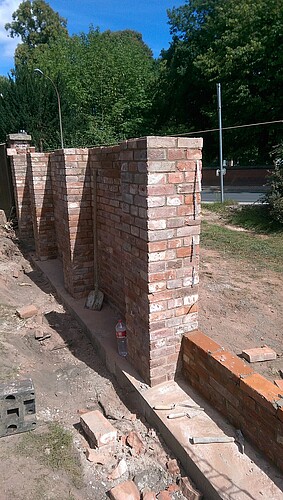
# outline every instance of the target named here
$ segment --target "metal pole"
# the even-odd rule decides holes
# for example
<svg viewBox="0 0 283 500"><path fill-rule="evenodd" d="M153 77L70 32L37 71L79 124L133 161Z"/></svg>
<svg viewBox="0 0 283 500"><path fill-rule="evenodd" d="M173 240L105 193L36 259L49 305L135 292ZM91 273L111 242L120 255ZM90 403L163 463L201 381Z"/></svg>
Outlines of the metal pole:
<svg viewBox="0 0 283 500"><path fill-rule="evenodd" d="M58 106L59 121L60 131L61 144L61 148L64 149L63 132L62 124L61 107L60 96L57 88L54 82L50 77L46 75L38 68L37 67L34 71L39 73L51 82L55 90L57 96Z"/></svg>
<svg viewBox="0 0 283 500"><path fill-rule="evenodd" d="M218 83L216 84L217 90L218 114L219 126L219 150L220 172L220 177L221 199L221 203L225 202L224 201L224 177L223 162L223 158L222 137L222 119L221 98L221 85L222 84Z"/></svg>

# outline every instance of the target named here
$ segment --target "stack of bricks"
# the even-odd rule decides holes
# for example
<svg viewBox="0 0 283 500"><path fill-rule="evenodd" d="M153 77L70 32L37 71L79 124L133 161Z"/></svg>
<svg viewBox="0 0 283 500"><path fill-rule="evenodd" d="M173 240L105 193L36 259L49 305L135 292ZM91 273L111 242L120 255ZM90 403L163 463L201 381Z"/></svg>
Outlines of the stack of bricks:
<svg viewBox="0 0 283 500"><path fill-rule="evenodd" d="M225 350L217 343L198 330L184 336L183 341L183 373L193 387L197 390L237 428L242 430L243 434L259 447L282 471L283 469L283 399L279 389L270 381L254 372L252 368L236 356Z"/></svg>
<svg viewBox="0 0 283 500"><path fill-rule="evenodd" d="M7 154L10 160L14 190L15 201L18 221L19 232L19 236L28 243L33 243L34 241L30 196L28 183L27 162L27 154L25 150L18 150L9 148L11 149L7 149Z"/></svg>
<svg viewBox="0 0 283 500"><path fill-rule="evenodd" d="M57 247L54 221L53 198L49 157L49 154L41 153L32 153L27 157L28 165L28 176L31 210L33 225L36 254L39 259L45 260L57 257Z"/></svg>
<svg viewBox="0 0 283 500"><path fill-rule="evenodd" d="M88 164L88 149L66 149L62 151L57 151L51 157L52 184L54 196L54 208L56 232L58 240L59 254L62 257L65 289L75 298L85 297L93 287L93 242L91 188L90 170Z"/></svg>

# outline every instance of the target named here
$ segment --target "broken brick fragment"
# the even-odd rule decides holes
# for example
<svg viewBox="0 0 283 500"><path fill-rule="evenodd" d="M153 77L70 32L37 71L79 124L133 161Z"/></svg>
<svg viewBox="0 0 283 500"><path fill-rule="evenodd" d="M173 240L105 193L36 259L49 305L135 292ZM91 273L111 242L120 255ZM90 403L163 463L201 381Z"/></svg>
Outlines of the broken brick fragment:
<svg viewBox="0 0 283 500"><path fill-rule="evenodd" d="M275 360L277 356L275 351L267 346L257 348L249 349L242 351L242 357L251 363L256 362L262 361Z"/></svg>
<svg viewBox="0 0 283 500"><path fill-rule="evenodd" d="M133 481L126 481L122 483L109 490L108 494L110 499L113 500L140 500L140 495L139 491L137 487Z"/></svg>
<svg viewBox="0 0 283 500"><path fill-rule="evenodd" d="M180 475L180 469L179 467L176 459L172 459L167 462L166 465L168 472L174 476Z"/></svg>
<svg viewBox="0 0 283 500"><path fill-rule="evenodd" d="M27 319L32 317L38 314L38 310L35 305L31 304L30 305L24 306L19 309L16 310L17 315L22 319Z"/></svg>

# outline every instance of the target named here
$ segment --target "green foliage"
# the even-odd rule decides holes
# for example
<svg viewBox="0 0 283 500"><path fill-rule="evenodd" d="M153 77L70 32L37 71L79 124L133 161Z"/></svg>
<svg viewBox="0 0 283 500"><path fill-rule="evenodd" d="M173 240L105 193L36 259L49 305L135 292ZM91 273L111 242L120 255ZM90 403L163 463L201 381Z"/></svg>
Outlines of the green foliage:
<svg viewBox="0 0 283 500"><path fill-rule="evenodd" d="M47 430L39 433L37 430L26 433L23 437L19 445L18 450L22 455L28 456L33 455L43 464L53 470L63 470L70 476L75 486L80 487L82 484L82 472L79 458L73 445L73 441L72 434L57 423L50 423Z"/></svg>
<svg viewBox="0 0 283 500"><path fill-rule="evenodd" d="M12 121L0 121L0 139L12 130L24 129L32 135L34 142L39 150L56 149L60 144L57 97L51 82L42 75L34 73L34 68L40 68L45 75L51 78L58 90L61 101L64 142L67 147L78 147L113 143L128 138L144 135L147 127L151 106L150 86L153 79L154 63L150 49L145 45L140 34L129 30L118 32L107 31L102 33L97 29L90 28L89 33L71 37L66 34L64 20L51 10L38 9L45 2L34 1L31 6L29 2L23 2L12 18L18 19L9 25L12 35L19 34L23 41L16 51L15 68L8 84L5 99L6 107L11 111ZM47 32L42 28L41 16L43 11L48 20L45 25L51 27Z"/></svg>
<svg viewBox="0 0 283 500"><path fill-rule="evenodd" d="M261 268L270 269L279 272L283 272L283 256L282 233L267 236L264 238L260 235L253 233L241 232L229 229L221 225L211 224L203 221L201 231L201 244L205 247L219 252L226 258L234 258L246 260L252 264L257 268Z"/></svg>
<svg viewBox="0 0 283 500"><path fill-rule="evenodd" d="M187 130L211 128L217 127L216 82L222 82L222 110L224 127L254 122L278 120L282 117L283 101L283 42L282 35L283 13L282 0L270 0L267 10L265 0L206 0L188 0L185 5L169 10L169 22L173 38L170 48L163 52L160 67L159 90L157 98L157 107L160 111L158 125L165 121L169 128L173 122L186 124ZM269 162L269 152L282 132L282 127L263 127L225 132L224 137L225 155L243 162ZM211 145L210 162L217 154L217 136L206 137L206 143Z"/></svg>
<svg viewBox="0 0 283 500"><path fill-rule="evenodd" d="M268 181L269 191L266 196L266 200L269 206L270 215L273 219L283 225L283 144L279 145L281 146L276 147L273 154L275 159L274 161L275 167L274 172L273 170L269 176Z"/></svg>

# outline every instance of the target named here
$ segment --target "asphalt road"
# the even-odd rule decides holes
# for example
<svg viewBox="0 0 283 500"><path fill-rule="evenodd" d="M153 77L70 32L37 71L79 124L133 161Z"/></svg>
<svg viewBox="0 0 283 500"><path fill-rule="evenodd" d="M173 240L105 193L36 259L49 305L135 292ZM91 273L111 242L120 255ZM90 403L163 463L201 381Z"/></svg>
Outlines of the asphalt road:
<svg viewBox="0 0 283 500"><path fill-rule="evenodd" d="M250 204L259 203L266 193L264 191L260 192L256 192L252 191L243 190L239 189L230 191L228 189L224 191L224 200L233 200L239 203ZM219 202L221 198L220 190L214 189L203 188L201 196L202 202Z"/></svg>

